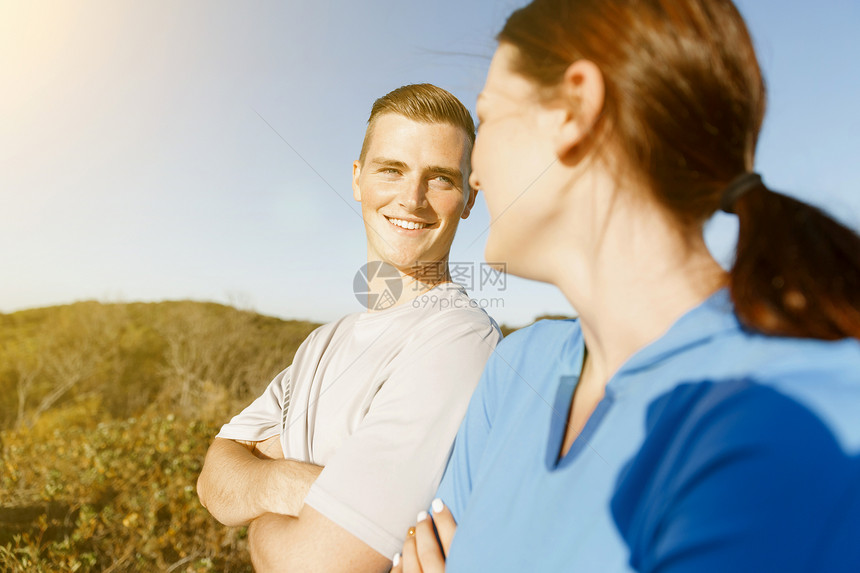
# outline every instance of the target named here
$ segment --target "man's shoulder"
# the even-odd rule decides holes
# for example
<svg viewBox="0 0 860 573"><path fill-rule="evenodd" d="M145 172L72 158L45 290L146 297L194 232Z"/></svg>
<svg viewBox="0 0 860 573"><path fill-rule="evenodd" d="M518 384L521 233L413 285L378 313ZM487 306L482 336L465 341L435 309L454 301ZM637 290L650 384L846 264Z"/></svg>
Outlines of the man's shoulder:
<svg viewBox="0 0 860 573"><path fill-rule="evenodd" d="M489 341L493 347L502 339L501 329L494 319L461 289L448 288L438 293L431 292L416 298L408 304L414 309L412 319L417 327L413 333L412 340L426 340L430 338L448 337L457 339L470 338L476 341Z"/></svg>
<svg viewBox="0 0 860 573"><path fill-rule="evenodd" d="M359 313L352 313L330 322L320 325L309 334L303 341L298 349L294 363L298 357L303 356L319 355L327 348L334 343L336 338L345 336L352 332L358 319Z"/></svg>
<svg viewBox="0 0 860 573"><path fill-rule="evenodd" d="M334 332L345 329L352 328L358 319L361 313L351 313L332 321L324 324L322 324L311 332L306 339L306 341L318 338L323 338L330 337Z"/></svg>
<svg viewBox="0 0 860 573"><path fill-rule="evenodd" d="M390 309L371 313L352 313L318 327L306 338L304 345L310 348L328 347L337 338L353 336L359 333L379 331L384 339L399 338L407 345L416 341L436 340L466 336L477 340L487 340L494 346L501 338L501 331L495 320L475 301L471 298L462 286L451 283L446 283Z"/></svg>
<svg viewBox="0 0 860 573"><path fill-rule="evenodd" d="M498 328L497 324L484 308L480 301L470 297L465 288L455 283L444 283L406 303L419 312L415 314L415 319L426 323L455 324L470 324Z"/></svg>

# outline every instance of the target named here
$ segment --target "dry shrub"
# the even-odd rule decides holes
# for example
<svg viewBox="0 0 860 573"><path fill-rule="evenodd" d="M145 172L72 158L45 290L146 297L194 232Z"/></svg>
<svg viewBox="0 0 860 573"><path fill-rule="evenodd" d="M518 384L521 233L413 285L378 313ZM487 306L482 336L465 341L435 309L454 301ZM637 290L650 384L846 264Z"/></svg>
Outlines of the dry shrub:
<svg viewBox="0 0 860 573"><path fill-rule="evenodd" d="M168 416L147 415L122 421L85 423L77 406L72 411L57 411L43 417L32 431L6 432L2 435L5 447L4 468L0 491L5 506L0 512L0 570L19 571L250 571L244 529L231 529L218 524L198 502L194 486L204 455L217 426Z"/></svg>

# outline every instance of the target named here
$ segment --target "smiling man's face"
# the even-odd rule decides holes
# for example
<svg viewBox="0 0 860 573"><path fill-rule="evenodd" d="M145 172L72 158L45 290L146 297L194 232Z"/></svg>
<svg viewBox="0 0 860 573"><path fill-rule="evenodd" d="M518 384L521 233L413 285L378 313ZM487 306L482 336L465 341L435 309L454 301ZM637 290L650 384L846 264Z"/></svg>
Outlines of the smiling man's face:
<svg viewBox="0 0 860 573"><path fill-rule="evenodd" d="M460 219L467 217L475 199L475 193L468 185L470 142L463 130L448 123L429 123L417 122L395 113L386 113L375 119L372 135L363 161L353 162L353 190L355 199L361 202L368 243L368 261L378 260L388 263L404 273L413 272L416 266L445 263Z"/></svg>

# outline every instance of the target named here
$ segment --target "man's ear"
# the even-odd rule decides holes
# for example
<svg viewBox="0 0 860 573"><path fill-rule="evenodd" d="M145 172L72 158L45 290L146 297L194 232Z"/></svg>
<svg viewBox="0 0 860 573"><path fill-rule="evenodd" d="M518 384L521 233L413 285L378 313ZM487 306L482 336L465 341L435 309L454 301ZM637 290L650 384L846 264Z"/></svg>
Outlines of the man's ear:
<svg viewBox="0 0 860 573"><path fill-rule="evenodd" d="M359 160L355 160L353 163L353 175L352 182L353 196L356 201L361 201L361 195L359 183L360 172L361 168L361 164Z"/></svg>
<svg viewBox="0 0 860 573"><path fill-rule="evenodd" d="M467 186L466 192L468 193L465 206L463 211L461 215L461 219L467 219L475 202L478 190L471 187L472 186Z"/></svg>
<svg viewBox="0 0 860 573"><path fill-rule="evenodd" d="M592 61L581 59L571 64L564 73L560 88L561 105L565 111L563 120L556 133L555 140L556 153L560 159L565 157L590 135L603 110L605 94L605 86L601 71Z"/></svg>

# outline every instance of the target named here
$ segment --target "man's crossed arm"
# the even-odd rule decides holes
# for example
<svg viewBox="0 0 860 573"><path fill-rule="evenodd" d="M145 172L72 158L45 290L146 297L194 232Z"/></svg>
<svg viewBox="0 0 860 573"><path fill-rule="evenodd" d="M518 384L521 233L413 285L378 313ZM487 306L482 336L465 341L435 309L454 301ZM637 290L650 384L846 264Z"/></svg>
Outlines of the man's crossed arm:
<svg viewBox="0 0 860 573"><path fill-rule="evenodd" d="M276 436L262 442L244 442L216 437L207 453L203 469L197 483L198 494L201 502L219 522L229 526L245 525L266 512L298 517L308 491L323 467L284 458Z"/></svg>
<svg viewBox="0 0 860 573"><path fill-rule="evenodd" d="M390 566L389 560L311 507L304 505L304 499L323 467L284 458L277 436L261 442L244 442L216 437L208 452L197 485L200 501L219 522L231 526L250 524L249 539L252 560L257 571L304 570L345 571L386 571Z"/></svg>

